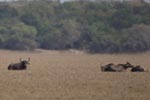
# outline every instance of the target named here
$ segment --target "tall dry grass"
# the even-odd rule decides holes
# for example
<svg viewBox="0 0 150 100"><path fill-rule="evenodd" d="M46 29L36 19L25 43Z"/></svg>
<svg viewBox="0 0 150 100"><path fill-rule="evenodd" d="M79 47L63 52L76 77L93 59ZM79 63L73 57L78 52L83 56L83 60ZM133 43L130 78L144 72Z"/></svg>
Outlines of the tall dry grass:
<svg viewBox="0 0 150 100"><path fill-rule="evenodd" d="M132 73L128 71L120 73L109 73L101 72L99 66L104 65L111 62L114 63L125 63L128 61L136 65L142 65L146 69L150 69L150 52L138 54L111 54L113 55L105 54L97 54L93 55L87 54L80 52L70 52L62 51L64 52L54 51L50 51L38 50L38 52L22 52L12 51L0 50L0 100L150 100L150 72L138 73ZM20 57L25 58L31 57L31 64L26 71L8 71L7 68L8 64L18 62Z"/></svg>

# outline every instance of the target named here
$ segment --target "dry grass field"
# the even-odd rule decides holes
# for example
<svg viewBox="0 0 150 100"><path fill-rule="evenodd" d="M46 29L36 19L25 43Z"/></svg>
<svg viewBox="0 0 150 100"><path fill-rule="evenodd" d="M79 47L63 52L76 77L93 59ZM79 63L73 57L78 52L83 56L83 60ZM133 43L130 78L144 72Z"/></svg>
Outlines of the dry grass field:
<svg viewBox="0 0 150 100"><path fill-rule="evenodd" d="M133 64L138 65L142 65L146 69L150 70L150 52L138 54L95 54L93 55L80 52L68 51L49 51L39 50L36 52L22 52L12 51L0 50L0 100L150 100L150 72L136 73L131 73L130 71L124 72L118 72L114 73L108 72L101 72L99 66L104 65L110 63L125 63L128 61ZM31 57L31 61L29 66L27 70L21 71L11 71L7 70L8 64L18 62L20 57L25 58Z"/></svg>

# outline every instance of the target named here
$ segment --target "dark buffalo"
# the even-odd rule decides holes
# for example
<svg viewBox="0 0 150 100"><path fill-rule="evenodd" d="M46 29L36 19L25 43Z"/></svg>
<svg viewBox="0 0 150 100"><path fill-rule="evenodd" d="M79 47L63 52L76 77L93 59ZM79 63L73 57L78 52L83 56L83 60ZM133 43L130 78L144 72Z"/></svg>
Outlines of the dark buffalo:
<svg viewBox="0 0 150 100"><path fill-rule="evenodd" d="M20 57L20 63L11 64L8 66L8 70L26 70L27 68L28 63L29 65L30 58L27 59L29 60L22 60Z"/></svg>
<svg viewBox="0 0 150 100"><path fill-rule="evenodd" d="M101 71L116 71L110 67L112 66L116 66L112 63L108 64L104 66L101 66Z"/></svg>
<svg viewBox="0 0 150 100"><path fill-rule="evenodd" d="M121 72L127 70L127 68L133 68L133 64L132 66L128 61L126 64L118 64L116 65L112 63L108 64L104 66L101 66L101 71L112 72Z"/></svg>
<svg viewBox="0 0 150 100"><path fill-rule="evenodd" d="M144 72L144 68L142 68L142 67L138 65L138 66L133 67L131 70L131 72Z"/></svg>

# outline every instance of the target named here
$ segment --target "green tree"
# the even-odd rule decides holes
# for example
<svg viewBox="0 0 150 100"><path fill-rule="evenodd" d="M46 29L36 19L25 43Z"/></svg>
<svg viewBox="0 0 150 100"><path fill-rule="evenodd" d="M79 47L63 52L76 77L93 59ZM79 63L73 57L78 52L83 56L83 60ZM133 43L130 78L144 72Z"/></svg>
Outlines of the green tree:
<svg viewBox="0 0 150 100"><path fill-rule="evenodd" d="M5 18L9 18L16 17L18 14L17 10L14 8L8 5L0 5L0 19Z"/></svg>
<svg viewBox="0 0 150 100"><path fill-rule="evenodd" d="M124 28L128 28L132 26L135 22L135 19L133 13L133 9L131 5L124 3L121 4L121 2L119 5L115 5L118 7L116 7L116 11L111 17L109 21L110 21L110 25L116 29L119 30Z"/></svg>
<svg viewBox="0 0 150 100"><path fill-rule="evenodd" d="M22 23L18 23L18 24L11 26L4 28L6 27L1 27L0 32L2 33L0 33L2 37L3 43L3 48L17 50L33 50L35 49L37 45L36 40L36 36L37 32L35 28L31 26L28 26ZM9 28L9 30L8 31L5 29Z"/></svg>
<svg viewBox="0 0 150 100"><path fill-rule="evenodd" d="M123 34L127 34L127 35L124 40L123 42L122 40L122 46L121 44L122 48L122 51L125 52L139 52L146 51L150 49L150 38L149 40L150 36L150 26L147 26L143 24L139 25L134 25L133 27L128 29L124 31L125 33Z"/></svg>

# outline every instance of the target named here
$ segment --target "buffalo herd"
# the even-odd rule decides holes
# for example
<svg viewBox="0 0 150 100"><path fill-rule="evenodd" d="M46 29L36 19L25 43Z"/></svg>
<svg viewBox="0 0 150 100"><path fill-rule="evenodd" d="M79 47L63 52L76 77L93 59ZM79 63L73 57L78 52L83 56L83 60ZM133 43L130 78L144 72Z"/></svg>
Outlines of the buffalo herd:
<svg viewBox="0 0 150 100"><path fill-rule="evenodd" d="M144 72L147 70L143 70L145 69L139 65L135 66L131 64L128 62L125 64L115 64L111 63L103 66L100 66L102 72L123 72L127 70L129 67L131 71L132 72Z"/></svg>
<svg viewBox="0 0 150 100"><path fill-rule="evenodd" d="M139 65L135 66L128 62L124 63L126 64L116 64L110 63L106 65L102 66L100 66L102 72L123 72L127 70L128 69L130 69L132 73L133 72L145 72L148 70L144 70L144 68ZM21 58L20 57L20 62L16 63L12 63L9 65L8 66L8 70L26 70L27 69L27 65L31 63L28 62L30 62L30 58L27 59L29 60L24 60Z"/></svg>

